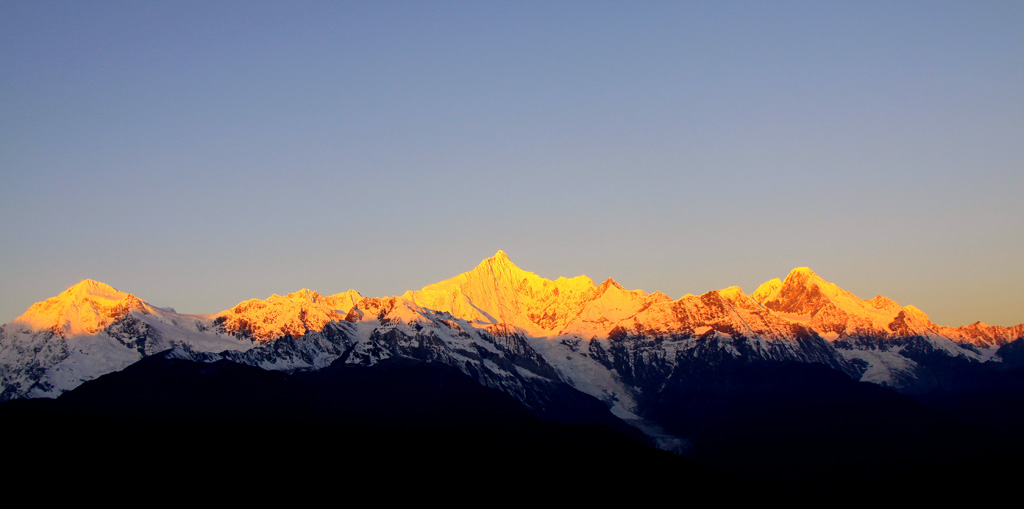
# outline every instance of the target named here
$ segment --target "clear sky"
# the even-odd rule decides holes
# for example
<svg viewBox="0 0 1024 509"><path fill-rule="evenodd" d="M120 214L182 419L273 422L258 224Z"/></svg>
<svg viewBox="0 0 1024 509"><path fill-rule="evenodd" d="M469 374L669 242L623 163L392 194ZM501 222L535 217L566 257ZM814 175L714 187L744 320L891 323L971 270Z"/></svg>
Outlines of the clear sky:
<svg viewBox="0 0 1024 509"><path fill-rule="evenodd" d="M17 0L0 3L0 323L84 278L96 279L183 313L212 313L246 299L308 288L331 294L353 288L373 297L398 294L464 272L501 248L521 267L549 278L586 274L599 282L610 275L626 286L680 296L738 284L750 294L761 282L805 265L864 299L879 294L922 308L937 324L1024 323L1024 2L340 2L58 2Z"/></svg>

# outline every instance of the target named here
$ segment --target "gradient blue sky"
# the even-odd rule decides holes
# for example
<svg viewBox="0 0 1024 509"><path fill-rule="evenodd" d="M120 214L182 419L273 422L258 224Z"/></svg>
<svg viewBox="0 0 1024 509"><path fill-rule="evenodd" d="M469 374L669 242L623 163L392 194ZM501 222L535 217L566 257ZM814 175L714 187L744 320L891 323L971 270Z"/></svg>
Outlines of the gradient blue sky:
<svg viewBox="0 0 1024 509"><path fill-rule="evenodd" d="M1024 2L140 2L6 1L0 12L0 323L87 277L183 312L210 314L246 299L308 287L329 294L353 288L372 296L395 295L463 272L501 248L521 267L547 277L586 275L676 297L737 284L749 293L764 281L805 265L864 299L879 294L922 308L937 323L955 325L979 320L1003 325L1024 322Z"/></svg>

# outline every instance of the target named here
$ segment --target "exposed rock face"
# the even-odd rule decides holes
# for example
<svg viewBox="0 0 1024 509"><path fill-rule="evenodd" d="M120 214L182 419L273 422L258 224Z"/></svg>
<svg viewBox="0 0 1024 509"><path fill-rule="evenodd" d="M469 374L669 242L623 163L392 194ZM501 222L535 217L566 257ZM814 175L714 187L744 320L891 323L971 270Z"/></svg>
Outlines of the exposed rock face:
<svg viewBox="0 0 1024 509"><path fill-rule="evenodd" d="M156 308L136 297L93 281L85 281L49 300L34 305L17 320L0 328L1 398L55 396L89 379L120 369L144 357L170 350L175 356L202 361L224 359L272 370L317 370L336 362L369 367L389 358L404 357L453 366L484 385L504 391L533 408L551 413L572 400L575 389L602 400L618 416L649 428L658 425L647 417L666 410L666 389L679 394L697 375L715 367L781 361L820 365L856 378L911 392L938 384L951 365L979 363L996 357L996 349L1024 337L1024 325L997 327L979 323L955 328L933 325L924 313L881 296L865 301L826 281L807 268L795 268L784 280L770 279L749 296L735 286L673 300L663 294L626 289L610 278L597 285L587 276L549 280L518 268L500 251L470 271L398 297L366 298L354 291L328 296L309 290L245 301L216 315L183 315ZM1003 349L1009 358L1017 350Z"/></svg>
<svg viewBox="0 0 1024 509"><path fill-rule="evenodd" d="M343 320L347 314L362 298L355 290L331 296L324 296L314 291L303 289L285 296L273 295L265 300L253 299L240 303L233 308L217 315L217 322L225 331L234 335L259 341L269 341L285 336L301 336L310 331L321 331L329 323Z"/></svg>
<svg viewBox="0 0 1024 509"><path fill-rule="evenodd" d="M15 319L16 323L22 324L33 330L49 330L63 338L70 336L95 334L111 323L133 311L143 314L149 314L153 308L133 295L119 291L103 283L91 280L84 280L54 297L34 304L23 314Z"/></svg>
<svg viewBox="0 0 1024 509"><path fill-rule="evenodd" d="M157 308L131 294L119 291L105 284L90 280L84 280L53 298L34 304L22 315L0 329L0 399L24 397L53 397L86 381L123 368L146 356L177 347L200 352L231 350L243 351L252 347L251 341L241 341L218 332L209 317L183 315Z"/></svg>

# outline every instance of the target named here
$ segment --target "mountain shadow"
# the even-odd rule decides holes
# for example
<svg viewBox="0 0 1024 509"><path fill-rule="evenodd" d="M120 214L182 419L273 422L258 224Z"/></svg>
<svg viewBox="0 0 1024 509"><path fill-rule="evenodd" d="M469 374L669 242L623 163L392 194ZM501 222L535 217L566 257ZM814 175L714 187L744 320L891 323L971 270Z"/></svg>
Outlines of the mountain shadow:
<svg viewBox="0 0 1024 509"><path fill-rule="evenodd" d="M856 482L860 489L912 490L915 483L953 477L964 482L1006 482L1018 474L1014 459L1022 449L1021 440L958 414L969 406L949 400L945 406L924 402L869 383L857 382L834 370L816 364L781 362L738 362L680 365L657 396L646 402L647 416L664 424L670 431L694 438L690 456L768 491L793 489L829 491L841 490ZM1008 389L1008 395L1024 394ZM898 487L889 483L898 478ZM981 464L984 468L964 468Z"/></svg>
<svg viewBox="0 0 1024 509"><path fill-rule="evenodd" d="M349 367L339 364L317 372L286 374L223 361L208 364L154 355L122 370L90 381L54 400L19 400L0 404L0 416L11 444L4 461L22 466L23 482L41 482L32 472L74 471L79 481L106 483L112 473L127 470L149 478L199 477L244 482L269 476L276 482L323 483L341 480L365 488L386 488L396 482L421 486L455 482L468 494L499 479L570 482L590 480L600 472L614 472L619 480L673 479L688 485L712 485L721 482L719 474L690 460L656 449L601 422L563 424L537 415L506 394L483 386L452 367L406 359L387 360L374 367Z"/></svg>

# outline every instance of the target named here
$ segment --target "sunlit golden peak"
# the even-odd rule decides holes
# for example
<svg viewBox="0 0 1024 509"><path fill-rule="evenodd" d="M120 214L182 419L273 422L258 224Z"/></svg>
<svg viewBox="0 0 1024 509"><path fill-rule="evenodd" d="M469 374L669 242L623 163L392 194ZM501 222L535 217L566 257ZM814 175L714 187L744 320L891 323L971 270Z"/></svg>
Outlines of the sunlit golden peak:
<svg viewBox="0 0 1024 509"><path fill-rule="evenodd" d="M291 293L287 294L287 297L293 299L304 300L312 302L316 302L320 300L322 296L320 293L309 289L303 288L296 292Z"/></svg>
<svg viewBox="0 0 1024 509"><path fill-rule="evenodd" d="M504 251L498 250L494 255L483 260L480 265L487 265L497 267L510 267L519 268L515 264Z"/></svg>
<svg viewBox="0 0 1024 509"><path fill-rule="evenodd" d="M805 267L797 267L792 270L787 277L787 278L794 276L799 276L812 277L818 275L808 267L804 266Z"/></svg>
<svg viewBox="0 0 1024 509"><path fill-rule="evenodd" d="M775 299L778 295L783 283L780 278L773 278L760 285L754 292L752 296L757 302L762 303Z"/></svg>
<svg viewBox="0 0 1024 509"><path fill-rule="evenodd" d="M608 277L598 288L603 291L610 287L616 288L620 290L626 291L626 288L625 288L611 277Z"/></svg>
<svg viewBox="0 0 1024 509"><path fill-rule="evenodd" d="M746 296L745 294L739 286L731 286L717 291L719 295L728 300L736 300Z"/></svg>
<svg viewBox="0 0 1024 509"><path fill-rule="evenodd" d="M149 312L146 304L133 295L119 291L104 283L86 278L55 297L34 304L15 321L28 325L33 330L52 330L62 335L93 334L100 330L113 320L135 309Z"/></svg>
<svg viewBox="0 0 1024 509"><path fill-rule="evenodd" d="M808 267L796 267L789 273L783 281L783 286L795 285L831 285Z"/></svg>
<svg viewBox="0 0 1024 509"><path fill-rule="evenodd" d="M930 322L930 320L926 313L912 305L908 305L903 307L903 309L907 316L912 318L918 320L922 321L926 323Z"/></svg>
<svg viewBox="0 0 1024 509"><path fill-rule="evenodd" d="M119 294L123 293L108 285L99 281L88 279L83 279L83 280L67 289L64 293L76 295L82 295L97 294L104 295Z"/></svg>

